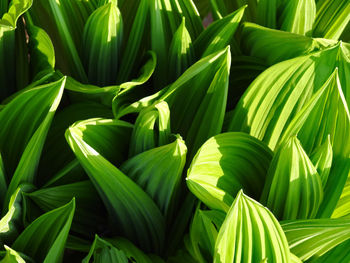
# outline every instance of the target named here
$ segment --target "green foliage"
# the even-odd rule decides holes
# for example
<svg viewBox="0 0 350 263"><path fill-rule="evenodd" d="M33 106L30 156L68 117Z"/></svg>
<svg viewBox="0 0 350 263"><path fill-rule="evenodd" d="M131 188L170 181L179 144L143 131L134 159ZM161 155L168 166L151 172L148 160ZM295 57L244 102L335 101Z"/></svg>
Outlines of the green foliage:
<svg viewBox="0 0 350 263"><path fill-rule="evenodd" d="M346 0L0 0L0 263L66 262L217 263L344 263L350 261L350 44L350 2Z"/></svg>

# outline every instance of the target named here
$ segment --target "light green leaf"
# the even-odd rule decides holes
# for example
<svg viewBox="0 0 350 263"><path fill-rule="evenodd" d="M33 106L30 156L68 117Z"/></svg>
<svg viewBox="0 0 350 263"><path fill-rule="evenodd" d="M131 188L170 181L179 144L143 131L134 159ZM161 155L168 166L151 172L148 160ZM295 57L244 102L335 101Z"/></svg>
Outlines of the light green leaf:
<svg viewBox="0 0 350 263"><path fill-rule="evenodd" d="M4 207L4 211L7 211L6 215L2 212L3 216L0 221L0 245L6 243L8 244L14 241L14 240L19 234L21 230L22 226L22 221L21 223L22 215L22 193L28 191L32 190L33 187L28 185L21 185L12 195L8 207Z"/></svg>
<svg viewBox="0 0 350 263"><path fill-rule="evenodd" d="M300 219L315 218L323 198L322 181L316 169L307 155L299 141L296 137L292 137L278 148L271 162L261 199L262 203L267 205L278 219Z"/></svg>
<svg viewBox="0 0 350 263"><path fill-rule="evenodd" d="M338 76L338 70L336 69L323 86L296 115L282 137L281 141L284 141L297 133L307 153L311 153L327 139L328 135L330 135L333 153L333 165L325 187L325 197L319 212L319 216L325 217L329 217L332 213L340 196L346 180L349 175L350 155L350 137L348 135L350 131L350 116ZM341 141L337 138L343 138Z"/></svg>
<svg viewBox="0 0 350 263"><path fill-rule="evenodd" d="M271 262L283 262L287 263L291 262L291 258L286 236L284 234L282 229L277 220L269 210L254 200L245 195L240 191L228 212L224 222L220 229L216 242L214 258L214 263L227 262L242 263L259 262L265 259Z"/></svg>
<svg viewBox="0 0 350 263"><path fill-rule="evenodd" d="M298 256L301 260L305 261L314 256L319 257L350 238L350 219L314 219L312 220L299 220L282 222L281 225L287 237L291 252ZM343 261L335 261L338 262L345 262Z"/></svg>
<svg viewBox="0 0 350 263"><path fill-rule="evenodd" d="M338 67L339 77L340 84L343 90L344 96L349 104L350 98L350 74L350 62L343 50L344 46L340 43L335 46L313 54L288 60L277 64L269 68L256 78L242 97L228 126L228 131L241 131L246 132L257 138L266 142L271 149L275 149L286 129L296 115L308 102L315 93L323 87L336 68ZM307 152L312 149L306 148Z"/></svg>
<svg viewBox="0 0 350 263"><path fill-rule="evenodd" d="M126 236L140 245L144 250L148 251L152 250L156 251L160 251L163 244L164 234L164 219L159 209L153 201L140 187L106 159L97 151L102 149L95 149L85 141L86 134L90 131L90 143L97 138L95 145L99 145L100 138L103 137L103 133L98 136L98 130L105 129L103 126L117 126L121 121L105 120L87 120L89 121L78 122L71 126L66 132L66 138L70 146L92 182L106 206L109 213L112 226L116 232Z"/></svg>
<svg viewBox="0 0 350 263"><path fill-rule="evenodd" d="M264 186L265 178L272 156L271 152L266 145L252 137L243 133L225 133L213 137L206 142L199 150L194 158L188 171L187 179L187 184L192 193L196 195L204 204L213 209L218 209L227 212L232 204L234 197L238 192L242 188L251 195L258 199Z"/></svg>
<svg viewBox="0 0 350 263"><path fill-rule="evenodd" d="M350 20L350 1L334 0L319 0L317 4L317 13L315 22L313 28L313 36L326 38L331 39L338 40L346 26Z"/></svg>
<svg viewBox="0 0 350 263"><path fill-rule="evenodd" d="M6 254L4 258L1 261L0 259L0 263L26 263L26 262L21 256L18 252L5 245L4 244L5 251L6 249Z"/></svg>
<svg viewBox="0 0 350 263"><path fill-rule="evenodd" d="M337 203L335 210L333 211L332 218L346 217L348 218L350 214L350 176L348 176L344 187L341 195Z"/></svg>
<svg viewBox="0 0 350 263"><path fill-rule="evenodd" d="M291 0L287 1L284 1L283 10L279 18L280 29L286 31L302 35L312 36L312 31L313 25L316 15L316 5L315 0Z"/></svg>
<svg viewBox="0 0 350 263"><path fill-rule="evenodd" d="M311 160L317 170L319 175L320 175L322 181L322 185L324 188L327 182L330 170L332 165L333 153L331 142L330 135L328 135L326 141L321 145L317 148L311 156Z"/></svg>
<svg viewBox="0 0 350 263"><path fill-rule="evenodd" d="M64 206L51 211L39 217L32 223L20 234L12 245L13 249L24 253L37 261L46 263L62 262L63 254L66 240L69 232L75 209L75 202L74 199Z"/></svg>
<svg viewBox="0 0 350 263"><path fill-rule="evenodd" d="M147 192L157 204L160 209L167 218L173 217L174 203L178 198L181 182L181 177L186 160L187 147L179 134L176 139L173 143L162 146L146 151L135 156L123 163L120 169Z"/></svg>

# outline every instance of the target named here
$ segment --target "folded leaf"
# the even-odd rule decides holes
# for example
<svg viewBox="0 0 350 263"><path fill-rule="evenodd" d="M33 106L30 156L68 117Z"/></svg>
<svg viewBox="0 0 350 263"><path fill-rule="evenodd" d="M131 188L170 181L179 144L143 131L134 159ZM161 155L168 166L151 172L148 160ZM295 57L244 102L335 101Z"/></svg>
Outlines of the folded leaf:
<svg viewBox="0 0 350 263"><path fill-rule="evenodd" d="M12 194L7 210L3 210L8 212L5 215L3 212L3 216L0 221L0 245L3 245L4 243L8 244L12 243L19 234L21 230L22 226L22 203L21 205L22 199L22 193L28 191L33 190L31 185L22 185Z"/></svg>
<svg viewBox="0 0 350 263"><path fill-rule="evenodd" d="M17 251L22 252L40 262L62 262L63 254L66 240L69 232L75 209L75 202L74 199L64 206L51 211L39 217L24 230L16 239L12 246Z"/></svg>
<svg viewBox="0 0 350 263"><path fill-rule="evenodd" d="M174 81L189 67L193 64L194 60L194 52L191 38L187 30L185 23L185 19L184 17L181 24L177 30L174 35L170 46L169 55L169 70L172 81Z"/></svg>
<svg viewBox="0 0 350 263"><path fill-rule="evenodd" d="M279 219L300 219L315 218L323 198L322 181L316 169L307 155L299 141L296 137L292 137L278 148L271 162L261 199L261 202L267 206Z"/></svg>
<svg viewBox="0 0 350 263"><path fill-rule="evenodd" d="M179 134L173 143L162 146L146 151L135 156L123 163L120 169L147 192L157 204L164 215L171 218L174 208L175 197L178 197L181 178L186 160L187 147Z"/></svg>
<svg viewBox="0 0 350 263"><path fill-rule="evenodd" d="M333 152L331 143L329 134L326 140L322 145L317 148L311 156L311 160L318 172L321 178L323 187L326 185L331 167L332 166Z"/></svg>
<svg viewBox="0 0 350 263"><path fill-rule="evenodd" d="M170 136L171 132L170 127L170 111L168 105L165 101L162 101L145 109L141 111L135 122L134 128L131 136L129 152L129 157L135 156L135 155L154 148L160 146L164 145L170 142Z"/></svg>
<svg viewBox="0 0 350 263"><path fill-rule="evenodd" d="M339 74L339 81L343 91L345 99L349 104L350 98L349 86L350 80L348 72L350 72L350 63L344 52L344 46L340 43L335 46L313 54L288 60L277 64L269 68L256 78L242 97L228 126L228 131L243 131L248 133L267 143L271 150L275 148L288 126L296 115L307 103L316 92L322 88L337 67Z"/></svg>
<svg viewBox="0 0 350 263"><path fill-rule="evenodd" d="M20 94L8 104L6 105L5 109L0 112L0 123L5 128L0 131L0 147L2 150L2 154L6 167L5 166L7 176L14 172L12 179L7 177L10 182L5 203L7 204L10 197L21 182L26 182L33 183L35 179L35 174L47 133L56 110L60 102L62 96L66 78L62 78L61 80L34 88L26 91Z"/></svg>
<svg viewBox="0 0 350 263"><path fill-rule="evenodd" d="M66 132L66 138L73 151L94 185L105 205L110 215L112 226L117 232L123 234L140 245L144 250L148 251L152 250L156 251L160 251L164 237L164 219L159 209L153 201L140 187L106 159L96 150L85 141L85 134L92 130L98 131L100 125L106 122L113 126L120 121L102 120L98 122L93 120L89 121L78 122L71 126ZM96 146L101 137L103 138L103 133L96 137L97 132L91 132L90 139L91 144L95 137L99 140L95 142Z"/></svg>
<svg viewBox="0 0 350 263"><path fill-rule="evenodd" d="M84 27L83 40L83 48L82 48L85 67L88 76L89 82L100 86L114 84L117 72L118 72L120 48L122 43L123 33L123 26L122 17L116 3L110 2L100 7L91 14Z"/></svg>
<svg viewBox="0 0 350 263"><path fill-rule="evenodd" d="M18 252L5 245L4 244L5 251L6 249L6 254L4 258L1 261L0 259L0 263L24 263L26 262L21 256Z"/></svg>
<svg viewBox="0 0 350 263"><path fill-rule="evenodd" d="M350 219L314 219L312 220L299 220L282 222L282 227L286 235L291 251L302 260L305 261L313 257L319 257L350 238ZM345 262L343 261L335 261L338 262Z"/></svg>
<svg viewBox="0 0 350 263"><path fill-rule="evenodd" d="M213 137L206 142L199 150L194 158L188 171L187 179L187 184L192 193L210 208L222 210L227 212L239 190L243 188L248 193L258 199L264 186L265 178L272 156L271 152L266 145L252 137L243 133L225 133Z"/></svg>
<svg viewBox="0 0 350 263"><path fill-rule="evenodd" d="M220 229L215 246L214 262L228 262L241 263L260 262L264 260L268 262L291 262L291 257L286 237L282 229L277 220L269 210L254 200L245 195L240 191L228 212L224 222Z"/></svg>

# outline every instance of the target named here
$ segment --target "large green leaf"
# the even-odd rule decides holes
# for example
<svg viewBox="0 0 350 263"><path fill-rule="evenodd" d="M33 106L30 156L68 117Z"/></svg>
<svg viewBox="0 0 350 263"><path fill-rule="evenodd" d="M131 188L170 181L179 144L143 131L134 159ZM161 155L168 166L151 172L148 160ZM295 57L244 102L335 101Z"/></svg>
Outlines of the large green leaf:
<svg viewBox="0 0 350 263"><path fill-rule="evenodd" d="M281 141L287 140L289 137L297 134L301 141L307 153L310 153L322 144L330 136L334 158L332 168L325 187L325 198L319 213L320 216L327 217L331 215L342 192L346 179L349 175L350 155L350 137L348 135L350 131L350 116L338 76L338 70L336 69L323 86L297 114L290 124L282 138ZM337 138L343 138L341 141Z"/></svg>
<svg viewBox="0 0 350 263"><path fill-rule="evenodd" d="M179 134L173 143L162 146L146 151L135 156L123 163L120 169L147 192L157 204L161 210L168 218L173 216L174 204L179 193L179 188L181 184L181 177L186 160L187 147Z"/></svg>
<svg viewBox="0 0 350 263"><path fill-rule="evenodd" d="M342 193L335 209L332 215L332 218L337 218L342 217L344 216L349 217L350 213L350 176L348 176L347 180Z"/></svg>
<svg viewBox="0 0 350 263"><path fill-rule="evenodd" d="M266 145L254 138L244 133L225 133L213 137L206 142L199 150L194 158L188 171L187 180L187 184L190 190L204 203L209 207L215 209L219 209L227 212L239 190L243 188L248 193L258 199L262 191L270 162L272 158L272 154Z"/></svg>
<svg viewBox="0 0 350 263"><path fill-rule="evenodd" d="M164 219L160 211L154 202L138 185L125 175L94 148L85 141L86 134L91 130L90 135L90 143L95 141L98 147L100 138L103 137L103 133L99 134L98 130L105 130L109 126L117 128L121 121L105 120L92 120L90 121L78 122L71 126L66 132L66 138L73 151L94 185L107 208L110 215L111 225L117 232L126 236L137 243L144 249L148 251L152 250L156 251L160 251L164 237ZM103 148L98 149L103 151Z"/></svg>
<svg viewBox="0 0 350 263"><path fill-rule="evenodd" d="M323 87L336 68L338 66L339 77L339 81L343 91L345 99L349 104L350 98L350 74L350 62L347 56L343 45L340 43L335 46L309 55L288 60L277 64L269 68L260 75L250 86L237 105L235 112L228 126L228 131L243 131L248 133L267 143L271 149L275 149L288 126L296 115L307 103L315 93Z"/></svg>
<svg viewBox="0 0 350 263"><path fill-rule="evenodd" d="M322 201L323 196L322 181L316 169L307 155L299 141L296 137L292 137L278 148L271 162L261 199L262 203L267 205L278 219L301 219L314 218Z"/></svg>
<svg viewBox="0 0 350 263"><path fill-rule="evenodd" d="M112 0L110 2L100 7L91 14L84 27L83 40L83 59L88 77L90 83L102 86L105 85L115 84L117 71L118 72L120 48L122 43L123 33L123 23L121 14L116 4Z"/></svg>
<svg viewBox="0 0 350 263"><path fill-rule="evenodd" d="M39 217L24 230L17 238L13 244L12 248L25 254L40 262L62 262L63 254L66 240L70 229L75 209L75 202L74 199L72 201L65 205L49 212Z"/></svg>
<svg viewBox="0 0 350 263"><path fill-rule="evenodd" d="M239 263L262 262L283 262L287 263L291 262L291 257L286 237L282 229L277 220L270 211L254 200L245 195L240 191L228 212L224 222L220 229L216 242L214 256L214 262L230 262Z"/></svg>
<svg viewBox="0 0 350 263"><path fill-rule="evenodd" d="M282 222L282 227L287 237L290 248L293 253L298 256L301 260L305 261L313 257L317 257L321 256L346 240L350 239L350 219L314 219L312 220L298 220ZM337 262L346 262L344 261L334 261ZM345 250L349 251L348 248Z"/></svg>

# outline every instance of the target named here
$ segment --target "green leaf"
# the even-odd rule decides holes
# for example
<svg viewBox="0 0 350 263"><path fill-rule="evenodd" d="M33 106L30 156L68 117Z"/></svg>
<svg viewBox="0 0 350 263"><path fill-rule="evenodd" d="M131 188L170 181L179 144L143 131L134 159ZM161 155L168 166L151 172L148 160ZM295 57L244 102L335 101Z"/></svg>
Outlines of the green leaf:
<svg viewBox="0 0 350 263"><path fill-rule="evenodd" d="M8 244L14 241L14 240L19 234L21 230L22 226L22 221L21 223L22 217L22 193L27 191L32 190L32 187L28 185L21 185L12 195L7 209L7 213L1 218L0 223L0 245L6 243ZM6 211L5 208L4 206L4 211Z"/></svg>
<svg viewBox="0 0 350 263"><path fill-rule="evenodd" d="M271 152L266 145L252 137L243 133L225 133L213 137L206 142L199 150L194 158L188 171L187 180L187 184L192 193L196 195L204 204L213 209L218 209L227 212L234 200L234 197L238 192L242 188L251 195L258 199L264 186L265 178L272 156Z"/></svg>
<svg viewBox="0 0 350 263"><path fill-rule="evenodd" d="M195 4L193 0L178 0L175 4L172 0L171 2L173 10L179 14L182 17L186 19L186 27L192 39L196 39L201 33L204 29L202 22L202 20Z"/></svg>
<svg viewBox="0 0 350 263"><path fill-rule="evenodd" d="M0 263L24 263L26 262L21 256L18 252L5 245L4 244L5 251L6 249L6 254L4 258L1 261L0 259Z"/></svg>
<svg viewBox="0 0 350 263"><path fill-rule="evenodd" d="M316 169L307 155L299 141L296 137L292 137L278 148L271 162L261 199L262 203L267 205L278 219L300 219L315 218L323 198L322 181Z"/></svg>
<svg viewBox="0 0 350 263"><path fill-rule="evenodd" d="M34 24L44 29L48 34L52 41L55 48L56 58L56 66L65 74L73 77L83 82L87 82L88 80L80 56L80 51L79 49L82 45L82 39L84 26L88 18L95 8L93 1L86 1L48 0L38 0L33 3L30 14Z"/></svg>
<svg viewBox="0 0 350 263"><path fill-rule="evenodd" d="M349 229L350 219L314 219L312 220L299 220L282 222L281 225L287 237L291 252L298 256L301 260L305 261L314 256L317 257L321 256L346 240L350 239L350 227ZM335 261L339 263L344 261Z"/></svg>
<svg viewBox="0 0 350 263"><path fill-rule="evenodd" d="M77 233L87 237L93 237L94 233L98 232L106 223L105 216L106 218L106 212L96 190L90 181L80 181L80 182L41 189L30 193L25 193L24 196L32 200L45 212L55 209L67 203L74 197L76 201L76 206L75 217L73 220L71 229Z"/></svg>
<svg viewBox="0 0 350 263"><path fill-rule="evenodd" d="M55 51L51 40L46 32L42 29L33 25L28 18L27 21L27 29L29 40L30 64L31 73L33 80L38 80L48 74L54 71L55 63Z"/></svg>
<svg viewBox="0 0 350 263"><path fill-rule="evenodd" d="M92 258L93 258L93 262L97 262L96 263L100 262L102 263L106 262L125 263L129 263L128 259L123 251L119 250L112 245L106 241L100 238L96 235L93 243L90 249L89 253L82 261L82 263L89 263Z"/></svg>
<svg viewBox="0 0 350 263"><path fill-rule="evenodd" d="M42 262L61 262L62 260L65 244L74 214L75 208L75 203L74 199L64 206L51 211L39 217L24 230L17 238L11 247L17 251L23 252L37 261Z"/></svg>
<svg viewBox="0 0 350 263"><path fill-rule="evenodd" d="M194 51L191 38L187 30L185 23L185 18L183 18L182 22L177 30L174 35L170 46L169 55L169 70L172 82L174 81L188 68L193 64L194 60Z"/></svg>
<svg viewBox="0 0 350 263"><path fill-rule="evenodd" d="M0 113L0 122L5 128L0 131L0 148L1 148L8 175L13 174L12 178L6 178L10 181L6 197L5 204L7 204L11 195L17 188L20 183L24 182L33 183L35 180L35 175L44 143L50 126L56 110L61 100L65 84L65 77L57 81L25 91L12 100Z"/></svg>
<svg viewBox="0 0 350 263"><path fill-rule="evenodd" d="M333 261L340 262L349 262L350 258L349 248L350 242L350 240L346 240L348 241L343 242L333 249L327 252L327 253L320 257L311 258L308 262L313 263L325 263Z"/></svg>
<svg viewBox="0 0 350 263"><path fill-rule="evenodd" d="M347 216L345 217L349 217L350 213L350 176L347 177L346 183L344 187L341 195L337 203L335 210L333 211L332 218L337 218Z"/></svg>
<svg viewBox="0 0 350 263"><path fill-rule="evenodd" d="M316 5L315 0L291 0L289 1L285 1L284 7L282 12L279 18L280 29L286 31L302 35L306 35L311 36L312 32L313 25L316 15Z"/></svg>
<svg viewBox="0 0 350 263"><path fill-rule="evenodd" d="M259 0L257 5L256 20L258 24L271 28L276 28L277 24L277 11L278 5L280 1L278 0Z"/></svg>
<svg viewBox="0 0 350 263"><path fill-rule="evenodd" d="M350 131L350 114L342 90L340 81L338 75L338 70L336 69L323 86L297 114L283 135L281 141L287 140L291 136L297 134L301 141L307 153L310 153L323 143L330 134L330 136L333 152L333 166L326 184L324 201L318 215L327 217L331 215L340 196L346 180L349 174L350 156L350 139L347 135ZM336 138L345 138L341 141Z"/></svg>
<svg viewBox="0 0 350 263"><path fill-rule="evenodd" d="M170 127L170 111L168 105L165 101L162 101L145 109L141 111L135 122L130 142L129 153L129 157L135 156L135 155L165 144L170 143L170 136L171 132Z"/></svg>
<svg viewBox="0 0 350 263"><path fill-rule="evenodd" d="M210 210L206 211L204 210L200 210L198 206L193 218L190 228L190 241L192 245L193 250L195 259L201 262L208 262L212 261L214 254L215 243L217 238L218 232L224 220L226 215L222 212L217 210Z"/></svg>
<svg viewBox="0 0 350 263"><path fill-rule="evenodd" d="M337 41L320 39L315 39L297 34L272 29L264 27L251 23L245 22L243 25L241 40L242 38L241 48L245 53L255 57L262 58L269 66L285 60L309 54L313 52L321 50L336 44Z"/></svg>
<svg viewBox="0 0 350 263"><path fill-rule="evenodd" d="M175 197L178 197L181 177L186 160L187 147L181 137L178 134L176 139L173 143L162 146L146 151L135 156L123 163L120 169L147 192L157 204L160 209L166 217L171 218L174 208Z"/></svg>
<svg viewBox="0 0 350 263"><path fill-rule="evenodd" d="M331 39L338 40L346 26L350 20L350 1L334 0L319 0L317 4L317 13L315 22L313 28L313 36L326 38Z"/></svg>
<svg viewBox="0 0 350 263"><path fill-rule="evenodd" d="M348 72L350 72L350 63L344 52L344 46L340 43L333 47L309 55L288 60L277 64L269 68L256 78L242 97L236 108L228 127L228 131L241 131L246 132L257 138L266 142L271 149L275 149L290 123L299 111L305 106L315 93L323 87L338 66L339 78L340 84L347 102L350 102L350 93L349 86L350 80ZM306 147L307 151L311 150Z"/></svg>
<svg viewBox="0 0 350 263"><path fill-rule="evenodd" d="M19 17L27 11L31 6L34 0L12 0L8 11L7 9L8 1L5 0L6 10L0 10L0 88L0 101L1 101L16 91L16 83L21 89L25 82L27 66L24 60L27 56L26 51L24 26L22 22L18 25L19 29L16 29ZM18 80L17 78L21 73L21 76ZM21 68L22 65L25 68Z"/></svg>
<svg viewBox="0 0 350 263"><path fill-rule="evenodd" d="M333 153L330 137L330 135L328 135L326 141L321 145L317 148L311 156L311 160L317 170L319 175L320 175L322 181L322 185L324 188L327 182L330 170L332 165Z"/></svg>
<svg viewBox="0 0 350 263"><path fill-rule="evenodd" d="M110 2L100 7L91 14L84 27L83 40L83 47L82 49L85 67L88 77L90 83L102 86L107 85L114 84L118 70L120 49L122 43L123 33L123 23L121 14L116 4L117 3Z"/></svg>
<svg viewBox="0 0 350 263"><path fill-rule="evenodd" d="M194 43L194 49L196 53L197 57L205 57L224 48L231 43L234 34L241 20L245 10L246 6L243 7L223 18L213 23L205 30L199 36Z"/></svg>
<svg viewBox="0 0 350 263"><path fill-rule="evenodd" d="M214 262L231 262L238 263L259 262L266 259L271 262L291 262L291 258L287 241L282 229L277 220L270 211L254 200L245 195L240 191L228 212L224 222L220 229L215 246Z"/></svg>
<svg viewBox="0 0 350 263"><path fill-rule="evenodd" d="M119 72L118 71L117 84L122 83L130 79L133 70L134 70L137 58L142 54L141 49L142 51L141 45L143 38L144 40L146 30L148 23L149 14L150 2L149 0L139 0L138 3L138 8L134 18L129 36L124 48ZM128 16L125 16L125 19L128 19ZM125 24L126 28L128 25L126 22ZM129 0L125 2L130 2Z"/></svg>
<svg viewBox="0 0 350 263"><path fill-rule="evenodd" d="M5 197L7 190L7 185L6 181L5 170L1 154L1 151L0 153L0 210L2 207L2 203L3 205Z"/></svg>
<svg viewBox="0 0 350 263"><path fill-rule="evenodd" d="M109 213L112 226L117 232L126 236L140 245L144 250L149 251L151 250L160 251L164 237L164 219L159 209L153 201L140 187L106 159L95 149L85 141L85 134L92 129L90 143L97 138L96 146L103 136L103 133L98 136L98 130L104 128L98 126L103 126L104 121L107 125L116 126L120 121L107 120L78 122L71 126L66 132L66 138L73 151L94 185L100 196L106 206ZM113 152L116 149L112 148Z"/></svg>

